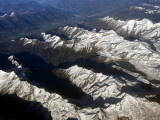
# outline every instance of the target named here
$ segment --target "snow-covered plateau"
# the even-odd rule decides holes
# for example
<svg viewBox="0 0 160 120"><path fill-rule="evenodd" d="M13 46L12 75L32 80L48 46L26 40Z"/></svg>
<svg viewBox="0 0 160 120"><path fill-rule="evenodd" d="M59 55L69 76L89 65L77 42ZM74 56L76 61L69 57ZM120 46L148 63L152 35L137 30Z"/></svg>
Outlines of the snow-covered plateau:
<svg viewBox="0 0 160 120"><path fill-rule="evenodd" d="M31 84L26 81L22 81L19 72L13 71L9 72L1 70L0 73L0 94L14 94L28 101L37 101L50 111L53 120L65 120L69 119L88 120L160 120L160 52L159 47L160 27L160 23L152 23L149 19L137 20L130 20L126 21L118 20L108 17L99 19L99 22L103 23L106 30L102 29L98 31L94 30L90 31L83 28L73 27L68 26L59 28L58 33L67 37L67 40L62 39L61 36L43 33L41 35L44 41L41 41L37 39L22 38L19 40L12 41L8 44L4 45L5 49L1 46L0 51L1 54L7 53L14 55L9 57L9 59L15 66L23 71L23 65L19 64L18 58L15 59L14 54L18 54L23 52L27 52L39 56L47 63L56 66L56 69L53 69L53 74L62 79L67 79L71 83L82 90L82 91L89 96L83 96L78 100L71 98L64 97L64 96L57 93L51 93L44 89ZM85 59L93 62L90 67L82 66L75 62L80 59ZM69 66L63 67L61 66L66 63L74 63ZM97 71L96 64L100 64L103 66ZM75 103L69 101L78 101L76 105ZM128 38L133 36L134 40Z"/></svg>

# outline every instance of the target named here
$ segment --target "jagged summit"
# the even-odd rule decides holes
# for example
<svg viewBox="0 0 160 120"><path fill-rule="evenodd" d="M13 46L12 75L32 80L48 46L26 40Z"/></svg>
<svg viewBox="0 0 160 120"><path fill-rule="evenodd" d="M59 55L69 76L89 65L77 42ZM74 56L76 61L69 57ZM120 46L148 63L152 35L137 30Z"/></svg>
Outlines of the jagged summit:
<svg viewBox="0 0 160 120"><path fill-rule="evenodd" d="M2 58L0 61L0 95L15 95L22 100L27 101L29 108L39 111L44 118L44 120L51 120L50 116L54 120L68 120L72 119L79 120L147 120L160 120L160 45L160 22L155 23L146 18L140 19L132 19L124 20L114 17L107 16L95 20L94 23L87 22L81 27L80 25L66 26L58 28L53 32L42 32L36 36L28 37L23 37L17 40L12 40L9 42L1 44L0 49L0 55ZM133 6L129 8L143 11L148 11L147 15L151 13L145 8ZM157 14L159 7L155 5L151 6L147 3L142 6L147 6L157 9L154 14ZM16 13L11 13L9 17L15 17ZM35 104L31 103L35 100Z"/></svg>

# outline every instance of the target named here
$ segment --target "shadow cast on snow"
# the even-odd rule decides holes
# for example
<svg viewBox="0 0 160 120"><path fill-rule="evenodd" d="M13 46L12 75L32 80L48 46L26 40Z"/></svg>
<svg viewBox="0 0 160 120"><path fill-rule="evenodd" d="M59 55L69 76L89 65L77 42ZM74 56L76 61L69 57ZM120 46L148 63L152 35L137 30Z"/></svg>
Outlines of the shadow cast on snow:
<svg viewBox="0 0 160 120"><path fill-rule="evenodd" d="M111 76L119 82L123 83L127 82L123 79L127 79L129 81L137 82L138 83L133 86L126 86L121 89L121 92L117 97L123 93L127 93L133 96L133 95L137 97L143 97L146 95L151 94L155 94L153 91L157 89L152 86L148 86L144 84L139 82L135 77L128 74L120 70L118 70L112 67L114 64L108 64L97 63L88 59L80 59L73 62L69 62L63 63L57 66L51 65L52 64L47 64L41 57L26 52L22 53L13 55L18 58L18 62L23 65L23 67L27 69L26 74L28 74L28 81L29 83L38 87L43 88L51 93L55 92L56 93L60 94L63 98L68 99L68 101L82 108L87 107L95 108L98 107L106 108L105 103L112 104L116 104L120 102L123 98L124 97L118 98L106 98L105 100L101 97L100 97L93 101L93 97L85 93L79 88L72 84L69 80L60 78L55 75L54 76L53 70L59 68L66 69L74 65L78 65L79 67L83 67L90 70L94 71L96 73L103 73L104 75ZM109 86L104 82L107 80L104 80L100 83L96 83L91 87L97 87L97 88L94 92L95 92L102 87L107 86ZM142 92L141 92L138 90L142 90ZM136 91L137 87L138 91Z"/></svg>
<svg viewBox="0 0 160 120"><path fill-rule="evenodd" d="M52 120L51 114L47 109L43 107L41 103L34 101L26 101L20 98L16 95L1 95L0 98L0 120Z"/></svg>

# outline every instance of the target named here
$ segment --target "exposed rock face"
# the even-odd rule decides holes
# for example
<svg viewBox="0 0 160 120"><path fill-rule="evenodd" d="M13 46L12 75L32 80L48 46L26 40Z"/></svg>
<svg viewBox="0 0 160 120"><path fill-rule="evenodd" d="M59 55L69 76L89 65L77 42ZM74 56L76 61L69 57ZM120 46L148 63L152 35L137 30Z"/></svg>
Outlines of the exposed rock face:
<svg viewBox="0 0 160 120"><path fill-rule="evenodd" d="M159 105L160 81L160 56L157 45L159 38L155 38L160 36L157 31L159 31L159 23L154 24L150 21L145 19L141 21L132 20L130 21L122 21L107 17L100 20L107 25L103 27L108 27L114 30L101 30L97 33L95 30L89 31L81 28L73 27L61 27L59 30L59 34L65 35L69 40L63 40L58 36L42 33L44 41L40 41L37 39L33 39L23 38L17 41L13 41L8 45L4 45L5 49L0 48L0 53L5 53L14 54L23 52L27 52L39 56L45 60L46 62L58 67L54 70L54 74L59 77L67 79L73 84L82 89L82 90L91 97L83 96L76 105L69 103L69 100L65 99L57 94L47 92L43 89L38 88L23 81L13 72L7 73L3 71L0 71L0 93L5 94L17 94L17 96L29 101L38 101L51 112L53 119L61 119L76 118L80 120L96 120L100 119L117 120L125 119L142 120L150 119L151 120L160 120L160 103ZM60 64L67 62L72 62L82 58L106 65L110 65L110 70L114 70L114 73L108 72L96 72L95 68L91 69L83 67L79 67L76 63L73 65L65 68ZM23 65L21 65L15 60L13 56L9 56L9 60L20 69L23 69ZM145 37L148 35L147 39L154 43L156 50L153 49L149 43L145 42ZM137 40L131 41L126 38L131 36L132 37L137 37Z"/></svg>
<svg viewBox="0 0 160 120"><path fill-rule="evenodd" d="M148 43L152 48L154 50L158 52L160 51L160 45L159 47L160 37L160 24L158 23L154 23L151 21L147 19L138 20L138 19L129 20L123 21L125 20L118 20L111 17L104 17L106 18L102 18L95 22L95 24L90 23L86 23L87 26L94 26L95 28L102 29L109 29L113 30L118 34L129 40L132 39L132 41L137 39Z"/></svg>
<svg viewBox="0 0 160 120"><path fill-rule="evenodd" d="M14 64L17 68L22 69L22 65L21 65L16 61L14 56L10 56L8 59L13 63L11 64Z"/></svg>
<svg viewBox="0 0 160 120"><path fill-rule="evenodd" d="M60 69L56 72L58 73L65 74L69 79L72 83L81 88L85 92L90 95L94 97L94 102L88 104L94 104L91 106L95 106L100 107L100 109L96 109L94 110L98 112L96 113L101 113L101 118L99 115L99 119L111 119L116 120L124 116L128 117L130 119L139 119L137 120L144 119L156 119L158 120L160 117L160 113L154 112L159 110L160 105L158 103L154 103L150 102L145 98L141 98L142 96L145 97L145 94L154 94L154 92L159 92L153 89L152 93L144 89L140 88L140 83L143 82L146 84L150 84L148 80L144 79L142 75L136 74L122 76L110 75L104 75L101 73L94 73L93 71L82 68L76 65L74 66L67 69ZM154 89L158 89L160 86L158 86ZM87 109L85 114L87 114L88 113ZM151 110L152 107L155 111Z"/></svg>
<svg viewBox="0 0 160 120"><path fill-rule="evenodd" d="M18 77L14 72L9 73L3 72L5 71L0 71L0 93L4 95L5 94L15 94L21 98L22 98L28 101L35 101L39 102L50 111L53 118L58 120L59 118L63 119L67 119L68 117L72 117L76 116L74 105L67 103L67 100L62 99L62 97L57 94L51 94L47 92L43 89L40 89L36 87L31 85L27 82L21 81ZM47 116L48 117L46 113L46 118L47 120ZM38 107L37 105L37 109L38 111Z"/></svg>
<svg viewBox="0 0 160 120"><path fill-rule="evenodd" d="M63 72L63 74L70 76L69 79L72 83L77 85L79 87L84 91L94 97L94 102L87 101L84 97L84 103L91 107L82 108L78 110L75 106L67 102L67 100L63 99L59 95L55 94L51 94L42 89L40 89L25 82L20 81L20 80L14 72L8 73L0 71L0 80L1 84L0 89L1 94L17 94L17 96L29 101L38 101L51 112L53 119L58 119L60 118L65 120L68 118L76 118L82 120L86 120L86 119L90 120L94 119L96 120L101 119L105 119L116 120L124 116L130 119L136 119L141 120L145 119L158 120L160 116L159 110L160 106L159 104L154 102L150 102L145 98L135 97L134 94L140 94L148 92L135 86L139 81L149 82L142 77L136 74L135 75L139 76L131 81L122 77L123 81L117 80L115 77L117 76L110 76L104 75L100 73L94 73L93 71L82 68L77 66L72 67L67 69L56 71L59 72ZM123 88L126 87L126 91L123 92ZM134 92L132 86L137 92ZM128 89L127 86L131 86ZM47 114L46 117L47 120ZM142 90L138 91L137 90Z"/></svg>
<svg viewBox="0 0 160 120"><path fill-rule="evenodd" d="M16 41L11 43L11 46L8 47L9 52L8 50L7 52L15 53L27 51L35 54L42 57L48 62L56 65L67 61L71 61L75 60L79 58L87 58L103 63L107 64L109 63L122 62L122 61L130 63L138 70L145 74L150 79L160 79L160 72L159 68L160 58L159 54L153 51L147 43L137 41L131 42L118 35L117 33L112 30L102 30L97 33L93 31L88 31L83 29L68 27L64 27L64 29L60 28L61 32L62 33L66 35L71 34L69 35L76 39L65 41L56 38L54 39L50 42L42 42L35 39L29 39L25 38L20 41ZM17 45L20 47L13 47Z"/></svg>
<svg viewBox="0 0 160 120"><path fill-rule="evenodd" d="M148 39L146 40L153 40L159 38L160 34L160 25L159 23L153 24L150 20L146 19L140 20L130 20L126 21L116 20L112 18L108 17L107 17L100 19L100 21L105 23L107 27L114 30L119 34L125 37L131 37L129 36L139 39L144 40Z"/></svg>

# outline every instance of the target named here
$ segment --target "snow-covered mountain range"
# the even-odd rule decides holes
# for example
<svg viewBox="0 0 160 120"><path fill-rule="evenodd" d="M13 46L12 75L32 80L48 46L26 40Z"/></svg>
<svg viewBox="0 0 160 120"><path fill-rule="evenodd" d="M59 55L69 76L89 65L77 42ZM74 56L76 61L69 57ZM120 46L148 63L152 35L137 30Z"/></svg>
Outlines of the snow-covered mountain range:
<svg viewBox="0 0 160 120"><path fill-rule="evenodd" d="M55 6L71 13L75 11L74 15L79 12L85 15L104 10L103 16L107 13L106 17L87 19L85 23L78 23L73 25L63 26L48 32L43 32L37 35L15 39L0 44L0 120L16 119L33 120L90 120L160 120L160 20L160 0L137 0L133 1L125 0L115 0L118 2L103 0L76 0L73 5L73 0L57 0L53 1L47 0L41 0L39 5L38 0L33 0L37 2L31 2L38 8L28 7L30 11L26 13L26 9L19 8L20 13L12 12L12 8L8 9L8 14L4 11L0 13L0 20L10 23L4 20L12 17L15 21L21 12L30 15L34 13L33 18L38 15L36 18L42 17L48 20L43 14L47 16L52 15L57 19L61 16L67 21L67 14L55 8L49 9L41 4ZM0 0L0 3L6 4L10 3L14 6L24 4L22 0L18 0L16 4L9 0ZM117 4L120 4L115 9L106 12L104 8L106 4L111 7ZM101 6L95 12L91 11L86 13L86 11L93 9L97 5ZM0 27L7 24L0 23ZM41 14L34 9L42 11ZM34 21L40 21L38 18ZM81 5L77 8L78 3ZM84 6L84 1L87 3Z"/></svg>
<svg viewBox="0 0 160 120"><path fill-rule="evenodd" d="M98 19L99 24L103 24L103 26L106 30L102 29L98 31L94 29L90 31L83 28L73 27L68 26L59 28L58 32L61 36L44 33L41 33L43 40L24 38L19 39L21 40L13 40L9 43L4 43L0 49L0 53L2 54L6 53L15 55L23 52L27 52L42 57L46 63L56 66L53 70L53 74L62 79L66 79L71 83L82 90L87 96L83 95L78 99L69 98L64 95L59 95L56 93L50 93L47 89L43 89L33 84L26 81L21 81L21 77L26 77L25 74L29 74L23 68L23 64L18 63L18 57L16 60L12 55L8 59L19 69L13 69L9 72L2 70L0 72L0 80L1 84L0 91L1 94L15 94L24 100L33 101L37 101L50 111L53 119L60 119L64 120L73 118L80 120L96 120L100 119L105 120L105 119L112 120L128 120L132 119L141 120L160 120L160 101L159 97L160 89L160 58L158 42L159 44L159 23L152 23L149 19L137 20L129 20L127 21L119 20L109 17ZM89 60L88 66L75 61L83 59ZM61 38L62 35L67 36L67 41ZM132 41L129 37L133 37Z"/></svg>

